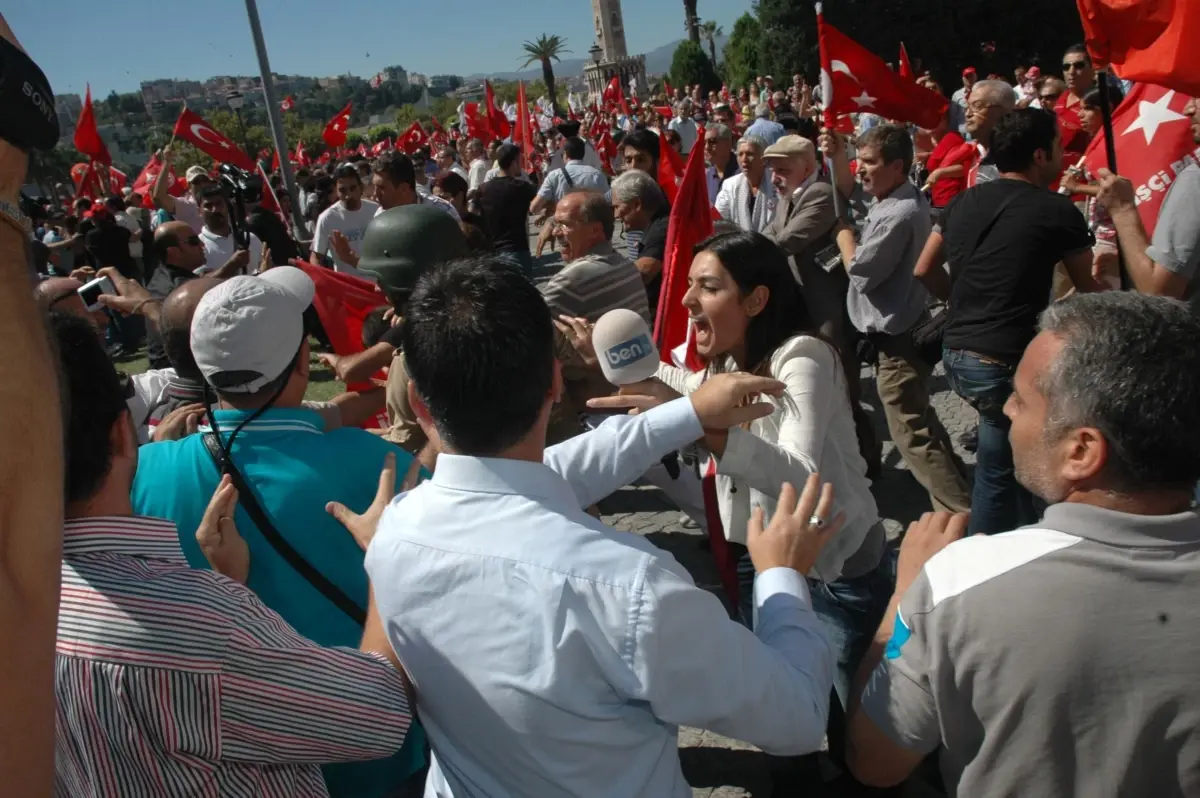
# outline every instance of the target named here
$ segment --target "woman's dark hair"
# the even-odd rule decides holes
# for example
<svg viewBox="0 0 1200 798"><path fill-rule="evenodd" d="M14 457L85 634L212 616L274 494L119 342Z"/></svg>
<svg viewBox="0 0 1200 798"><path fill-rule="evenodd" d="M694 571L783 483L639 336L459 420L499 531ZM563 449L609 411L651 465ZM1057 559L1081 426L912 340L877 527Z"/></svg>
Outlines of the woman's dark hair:
<svg viewBox="0 0 1200 798"><path fill-rule="evenodd" d="M1091 109L1097 110L1101 109L1100 90L1098 87L1092 87L1081 99L1081 105ZM1109 90L1109 101L1112 108L1114 109L1121 103L1124 98L1123 90L1119 87L1110 85Z"/></svg>
<svg viewBox="0 0 1200 798"><path fill-rule="evenodd" d="M446 172L436 177L433 183L433 188L441 188L444 194L451 196L465 195L468 191L468 184L461 176L453 172Z"/></svg>
<svg viewBox="0 0 1200 798"><path fill-rule="evenodd" d="M745 363L737 364L741 371L765 374L772 353L788 339L801 334L819 337L783 250L760 233L741 231L714 234L698 244L693 253L709 252L716 256L738 286L744 297L760 286L765 286L770 294L763 311L750 319L745 335ZM719 358L709 366L714 373L726 370L726 365Z"/></svg>

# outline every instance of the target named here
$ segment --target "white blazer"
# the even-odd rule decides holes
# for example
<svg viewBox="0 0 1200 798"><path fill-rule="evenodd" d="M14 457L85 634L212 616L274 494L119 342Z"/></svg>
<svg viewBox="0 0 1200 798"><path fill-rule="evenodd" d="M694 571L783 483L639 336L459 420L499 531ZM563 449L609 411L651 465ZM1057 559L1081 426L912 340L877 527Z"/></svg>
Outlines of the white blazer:
<svg viewBox="0 0 1200 798"><path fill-rule="evenodd" d="M746 174L741 172L724 180L717 194L714 206L723 218L736 224L743 230L762 233L775 217L778 200L778 193L771 179L771 171L768 167L764 173L753 210L750 207L751 190Z"/></svg>
<svg viewBox="0 0 1200 798"><path fill-rule="evenodd" d="M784 397L762 397L776 407L771 415L751 422L750 429L731 428L724 453L717 461L716 492L726 539L744 545L752 508L761 506L768 521L773 514L781 484L786 481L800 492L810 474L819 470L822 481L831 483L835 491L835 513L844 512L847 518L841 530L825 545L810 576L827 582L839 578L845 561L856 553L879 517L858 444L844 373L832 347L817 338L801 334L786 341L770 356L770 376L786 383ZM688 395L703 383L708 372L693 373L661 363L657 377L678 392Z"/></svg>

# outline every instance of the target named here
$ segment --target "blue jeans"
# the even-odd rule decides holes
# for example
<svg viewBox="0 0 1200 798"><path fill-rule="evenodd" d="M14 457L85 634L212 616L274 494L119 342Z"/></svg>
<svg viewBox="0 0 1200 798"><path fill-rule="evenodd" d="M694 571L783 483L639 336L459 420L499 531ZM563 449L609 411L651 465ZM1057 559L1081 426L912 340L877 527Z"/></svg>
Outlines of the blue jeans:
<svg viewBox="0 0 1200 798"><path fill-rule="evenodd" d="M1012 391L1012 379L1015 367L981 358L965 351L946 349L942 357L950 387L977 410L979 415L978 441L968 534L993 534L1007 531L1036 522L1040 516L1036 498L1016 482L1009 433L1011 424L1002 410Z"/></svg>

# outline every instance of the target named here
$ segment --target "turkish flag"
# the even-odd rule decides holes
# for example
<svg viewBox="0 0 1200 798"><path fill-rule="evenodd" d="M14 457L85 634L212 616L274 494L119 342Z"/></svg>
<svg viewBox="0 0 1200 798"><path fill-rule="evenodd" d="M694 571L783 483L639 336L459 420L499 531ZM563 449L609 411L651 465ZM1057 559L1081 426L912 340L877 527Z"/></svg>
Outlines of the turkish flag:
<svg viewBox="0 0 1200 798"><path fill-rule="evenodd" d="M672 119L673 112L670 106L654 106L653 110L660 116L668 120Z"/></svg>
<svg viewBox="0 0 1200 798"><path fill-rule="evenodd" d="M350 102L337 114L331 120L325 128L322 134L323 139L330 148L342 147L346 141L346 133L350 123L350 119L353 103Z"/></svg>
<svg viewBox="0 0 1200 798"><path fill-rule="evenodd" d="M441 148L447 146L450 142L450 137L435 116L431 115L430 124L433 131L429 139L431 147Z"/></svg>
<svg viewBox="0 0 1200 798"><path fill-rule="evenodd" d="M680 155L674 148L667 143L665 135L659 135L659 152L657 181L667 198L669 204L673 205L676 200L679 182L684 172L684 164ZM703 134L698 129L697 134L697 142L703 141ZM703 145L698 148L703 150Z"/></svg>
<svg viewBox="0 0 1200 798"><path fill-rule="evenodd" d="M209 123L184 106L174 128L174 136L190 143L220 163L229 163L248 171L255 171L255 162L228 138L213 129Z"/></svg>
<svg viewBox="0 0 1200 798"><path fill-rule="evenodd" d="M1189 164L1200 160L1200 151L1192 137L1190 119L1181 112L1189 100L1189 96L1161 86L1138 82L1113 113L1113 126L1117 164L1121 175L1129 179L1134 185L1138 211L1148 235L1152 236L1162 202L1174 178ZM1089 173L1095 176L1100 168L1107 168L1105 136L1102 130L1091 142L1083 158L1083 162Z"/></svg>
<svg viewBox="0 0 1200 798"><path fill-rule="evenodd" d="M77 122L73 142L76 149L94 161L111 166L112 160L105 144L98 132L90 90L90 85L88 85L84 104Z"/></svg>
<svg viewBox="0 0 1200 798"><path fill-rule="evenodd" d="M486 115L481 109L479 103L465 103L463 107L463 116L465 120L465 130L468 138L474 138L486 143L490 138L490 124Z"/></svg>
<svg viewBox="0 0 1200 798"><path fill-rule="evenodd" d="M304 147L303 141L299 140L295 151L297 163L301 166L308 166L311 164L311 160L307 154Z"/></svg>
<svg viewBox="0 0 1200 798"><path fill-rule="evenodd" d="M900 76L909 80L915 80L915 75L912 68L904 43L900 41L899 64L899 72Z"/></svg>
<svg viewBox="0 0 1200 798"><path fill-rule="evenodd" d="M76 197L86 197L92 199L100 199L110 194L118 193L127 185L128 179L125 173L113 167L91 161L87 163L79 163L74 165L70 171L71 178L76 188Z"/></svg>
<svg viewBox="0 0 1200 798"><path fill-rule="evenodd" d="M489 81L485 81L485 104L487 117L492 138L497 139L508 139L511 134L511 126L505 114L495 104L493 90Z"/></svg>
<svg viewBox="0 0 1200 798"><path fill-rule="evenodd" d="M822 72L822 95L825 102L825 127L834 128L836 113L871 112L887 119L914 123L925 129L936 128L946 113L948 102L944 97L892 71L884 61L824 21L819 3L817 9L819 46Z"/></svg>
<svg viewBox="0 0 1200 798"><path fill-rule="evenodd" d="M1200 5L1194 0L1144 0L1138 3L1127 0L1076 0L1082 21L1089 53L1097 65L1111 65L1117 75L1123 79L1154 84L1195 96L1200 96L1200 16Z"/></svg>
<svg viewBox="0 0 1200 798"><path fill-rule="evenodd" d="M690 153L677 194L670 211L663 266L662 284L656 316L655 338L662 361L674 364L671 351L684 344L685 353L681 361L694 371L702 366L689 332L688 313L681 302L687 290L687 280L695 246L713 233L713 223L708 194L703 147L695 147Z"/></svg>
<svg viewBox="0 0 1200 798"><path fill-rule="evenodd" d="M280 168L280 159L278 150L273 150L270 168L272 172L278 171Z"/></svg>
<svg viewBox="0 0 1200 798"><path fill-rule="evenodd" d="M282 111L287 112L293 110L295 106L295 102L294 98L290 95L286 96L280 105Z"/></svg>
<svg viewBox="0 0 1200 798"><path fill-rule="evenodd" d="M668 79L664 78L664 91L668 102L673 101L673 91Z"/></svg>
<svg viewBox="0 0 1200 798"><path fill-rule="evenodd" d="M260 163L258 166L258 174L263 183L263 190L262 194L261 207L266 210L275 213L287 226L288 222L283 213L274 189L271 184L269 177Z"/></svg>
<svg viewBox="0 0 1200 798"><path fill-rule="evenodd" d="M132 187L133 191L143 196L143 206L152 209L155 207L151 196L154 183L163 167L163 163L156 152L135 180ZM186 181L179 179L171 166L168 175L168 193L174 197L182 196L187 190Z"/></svg>
<svg viewBox="0 0 1200 798"><path fill-rule="evenodd" d="M420 123L414 121L410 127L401 135L396 144L405 152L411 155L421 146L425 145L428 141L428 137Z"/></svg>

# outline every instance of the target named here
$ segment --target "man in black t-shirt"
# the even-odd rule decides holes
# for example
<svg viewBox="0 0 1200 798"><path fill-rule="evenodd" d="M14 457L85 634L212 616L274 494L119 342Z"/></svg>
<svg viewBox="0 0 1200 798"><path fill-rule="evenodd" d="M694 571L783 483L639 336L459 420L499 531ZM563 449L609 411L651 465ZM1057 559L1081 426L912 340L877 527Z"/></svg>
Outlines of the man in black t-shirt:
<svg viewBox="0 0 1200 798"><path fill-rule="evenodd" d="M656 316L662 280L662 272L670 209L665 196L655 180L641 170L629 170L618 176L612 184L611 193L615 216L623 223L626 231L638 233L629 253L646 285L650 313Z"/></svg>
<svg viewBox="0 0 1200 798"><path fill-rule="evenodd" d="M1068 198L1047 189L1061 172L1062 146L1054 116L1045 110L1021 109L1002 117L992 134L990 155L998 170L1000 179L975 186L953 200L946 210L941 232L941 247L927 247L916 270L920 273L927 257L940 264L943 252L950 266L949 306L943 341L945 370L953 390L976 408L980 417L976 470L971 503L970 533L992 534L1036 522L1039 516L1031 495L1016 483L1008 434L1010 423L1003 410L1012 390L1012 375L1026 347L1035 336L1039 314L1049 305L1055 265L1061 260L1078 291L1104 290L1091 274L1093 239L1085 220Z"/></svg>
<svg viewBox="0 0 1200 798"><path fill-rule="evenodd" d="M497 152L497 164L502 173L500 177L486 182L479 188L479 203L484 229L496 253L503 253L532 280L532 258L530 254L528 225L529 209L537 190L521 173L520 147L506 143Z"/></svg>

